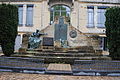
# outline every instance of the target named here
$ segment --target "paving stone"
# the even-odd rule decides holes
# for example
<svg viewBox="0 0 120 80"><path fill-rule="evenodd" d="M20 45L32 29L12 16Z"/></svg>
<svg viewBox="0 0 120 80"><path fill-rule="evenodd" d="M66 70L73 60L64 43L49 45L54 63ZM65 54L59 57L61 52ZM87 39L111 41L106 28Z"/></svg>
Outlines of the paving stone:
<svg viewBox="0 0 120 80"><path fill-rule="evenodd" d="M72 76L58 75L48 75L34 74L28 74L16 73L4 72L0 72L0 80L120 80L120 77L113 77L99 76Z"/></svg>
<svg viewBox="0 0 120 80"><path fill-rule="evenodd" d="M71 67L70 64L49 64L48 68L46 69L49 70L55 70L58 71L56 70L61 71L71 71Z"/></svg>

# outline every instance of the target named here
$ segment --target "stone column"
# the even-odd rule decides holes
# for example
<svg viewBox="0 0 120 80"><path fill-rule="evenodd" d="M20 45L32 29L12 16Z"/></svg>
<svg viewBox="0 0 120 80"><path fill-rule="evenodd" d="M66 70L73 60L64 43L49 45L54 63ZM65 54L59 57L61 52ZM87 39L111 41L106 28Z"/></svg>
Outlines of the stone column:
<svg viewBox="0 0 120 80"><path fill-rule="evenodd" d="M27 5L25 3L23 6L23 27L25 27L26 21L27 8Z"/></svg>
<svg viewBox="0 0 120 80"><path fill-rule="evenodd" d="M19 41L21 41L20 44L22 45L23 34L19 35L21 36L21 40Z"/></svg>
<svg viewBox="0 0 120 80"><path fill-rule="evenodd" d="M96 29L97 27L97 18L98 20L97 13L97 9L98 11L97 6L94 6L94 24Z"/></svg>
<svg viewBox="0 0 120 80"><path fill-rule="evenodd" d="M73 25L76 29L78 25L78 3L79 2L75 1L73 6L73 10L71 12L71 21L72 27Z"/></svg>
<svg viewBox="0 0 120 80"><path fill-rule="evenodd" d="M50 16L49 5L48 7L47 1L43 1L41 5L41 28L43 29L49 25L50 23Z"/></svg>

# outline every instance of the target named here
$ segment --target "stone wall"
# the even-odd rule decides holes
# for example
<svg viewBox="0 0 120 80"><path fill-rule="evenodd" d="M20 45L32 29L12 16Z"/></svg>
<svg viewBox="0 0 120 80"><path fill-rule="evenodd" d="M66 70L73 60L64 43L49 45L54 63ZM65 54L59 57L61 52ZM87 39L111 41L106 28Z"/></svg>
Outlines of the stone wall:
<svg viewBox="0 0 120 80"><path fill-rule="evenodd" d="M75 28L71 26L69 26L68 35L68 42L69 46L73 47L82 46L91 46L89 43L88 37ZM76 35L78 36L74 37L71 37L72 34L71 33L70 35L71 31L75 31L77 34ZM73 34L74 36L74 33Z"/></svg>
<svg viewBox="0 0 120 80"><path fill-rule="evenodd" d="M97 6L120 6L119 4L115 4L107 3L109 4L105 3L107 4L96 3L94 2L94 3L88 0L81 0L79 1L74 1L73 5L71 5L71 16L70 14L71 20L71 25L79 30L84 33L105 33L105 28L99 28L95 27L98 26L96 25L97 21L96 23L97 19ZM37 29L41 30L47 28L45 27L49 26L50 20L50 6L49 6L47 1L45 0L44 1L36 2L29 2L31 1L25 2L18 2L20 1L16 2L18 1L9 3L12 4L23 4L24 10L24 16L23 14L24 18L24 23L22 27L18 27L18 32L33 32ZM26 19L25 21L26 17L26 13L25 15L26 8L25 10L27 4L32 4L34 5L33 14L33 27L26 27L25 25ZM95 26L94 28L87 28L87 6L94 6L95 13L94 18L95 16ZM85 3L84 3L80 1L89 1ZM8 3L10 2L5 2ZM70 3L65 3L68 4ZM96 1L94 0L92 0L94 1ZM97 0L98 1L100 0Z"/></svg>
<svg viewBox="0 0 120 80"><path fill-rule="evenodd" d="M97 16L98 6L106 6L111 7L116 6L120 6L119 4L115 4L109 3L103 4L99 2L98 3L94 2L90 2L93 0L89 0L88 2L81 2L81 0L79 1L74 1L74 4L72 8L71 15L71 25L78 29L79 30L83 33L105 33L105 30L107 29L103 28L98 28L97 25L97 19L98 17ZM92 28L88 28L87 25L88 17L87 10L87 6L94 6L94 27Z"/></svg>
<svg viewBox="0 0 120 80"><path fill-rule="evenodd" d="M92 45L95 50L100 50L100 43L99 36L98 35L90 34L89 33L89 38L91 45L91 47Z"/></svg>
<svg viewBox="0 0 120 80"><path fill-rule="evenodd" d="M68 44L68 45L72 47L83 46L91 46L87 35L85 35L75 28L71 26L68 26L67 38ZM49 26L40 32L47 33L47 35L42 36L44 37L53 37L54 39L54 32L55 28L54 30L54 24L50 26ZM73 38L69 36L71 35L70 32L72 31L76 31L77 35L76 33L77 36ZM73 33L73 35L74 35L74 34Z"/></svg>
<svg viewBox="0 0 120 80"><path fill-rule="evenodd" d="M23 26L21 26L19 27L18 25L18 32L27 32L25 33L30 32L34 32L37 30L35 29L41 30L48 26L50 22L50 17L49 4L48 6L47 1L37 2L21 2L17 1L19 2L12 2L9 4L22 5L23 5ZM28 3L30 6L30 4L34 5L33 8L33 26L26 26L26 10ZM7 4L10 2L3 2ZM3 3L1 2L0 2L1 5Z"/></svg>
<svg viewBox="0 0 120 80"><path fill-rule="evenodd" d="M68 36L67 34L68 40L68 44L71 46L89 46L93 45L95 47L93 48L98 48L99 43L97 39L91 38L84 34L86 33L99 34L103 33L105 36L105 28L97 28L97 7L100 6L107 6L111 7L116 6L120 6L120 0L89 0L74 0L73 4L67 3L65 3L70 5L67 5L71 7L71 16L70 14L71 22L71 26L68 27ZM21 36L22 33L26 33L30 32L31 33L36 31L36 29L37 29L43 32L48 34L49 35L44 35L44 37L53 37L54 39L54 23L53 25L49 25L50 21L50 7L51 6L55 4L50 3L52 4L49 6L48 1L46 0L37 0L33 1L31 0L27 1L23 0L16 1L18 0L11 0L11 4L19 5L22 4L24 9L24 20L23 18L24 23L22 27L18 27L18 31ZM33 25L32 27L28 27L25 25L26 21L26 10L27 4L32 4L34 5L33 10ZM87 6L94 6L94 21L95 25L94 28L88 28L87 25ZM70 37L70 31L71 31L74 30L77 32L77 37L73 38ZM9 3L9 0L0 0L0 4L2 4L2 2ZM57 2L56 4L58 4ZM91 42L92 40L92 44Z"/></svg>
<svg viewBox="0 0 120 80"><path fill-rule="evenodd" d="M49 26L48 26L40 32L44 33L48 35L46 35L42 36L45 37L53 37L54 39L54 24Z"/></svg>

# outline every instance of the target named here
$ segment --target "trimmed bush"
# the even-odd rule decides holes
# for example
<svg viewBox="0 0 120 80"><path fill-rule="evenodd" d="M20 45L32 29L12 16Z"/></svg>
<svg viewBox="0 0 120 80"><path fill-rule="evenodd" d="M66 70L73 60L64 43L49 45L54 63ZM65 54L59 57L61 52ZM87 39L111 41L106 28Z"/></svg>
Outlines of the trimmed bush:
<svg viewBox="0 0 120 80"><path fill-rule="evenodd" d="M109 8L106 13L106 24L105 22L106 28L106 32L108 44L109 52L110 52L110 56L114 59L120 59L120 7L112 7L114 8Z"/></svg>
<svg viewBox="0 0 120 80"><path fill-rule="evenodd" d="M10 56L13 52L14 53L15 38L16 38L18 31L17 33L18 19L18 10L17 6L8 4L0 4L0 41L2 48L3 52L6 56Z"/></svg>

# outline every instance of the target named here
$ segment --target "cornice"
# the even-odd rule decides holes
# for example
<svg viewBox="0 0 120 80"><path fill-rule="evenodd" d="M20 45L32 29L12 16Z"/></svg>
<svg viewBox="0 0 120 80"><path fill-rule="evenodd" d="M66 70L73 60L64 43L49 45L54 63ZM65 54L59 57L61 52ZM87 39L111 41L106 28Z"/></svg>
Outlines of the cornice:
<svg viewBox="0 0 120 80"><path fill-rule="evenodd" d="M97 3L110 4L120 4L120 0L74 0L77 1L84 3Z"/></svg>
<svg viewBox="0 0 120 80"><path fill-rule="evenodd" d="M0 0L0 2L40 2L45 0Z"/></svg>

